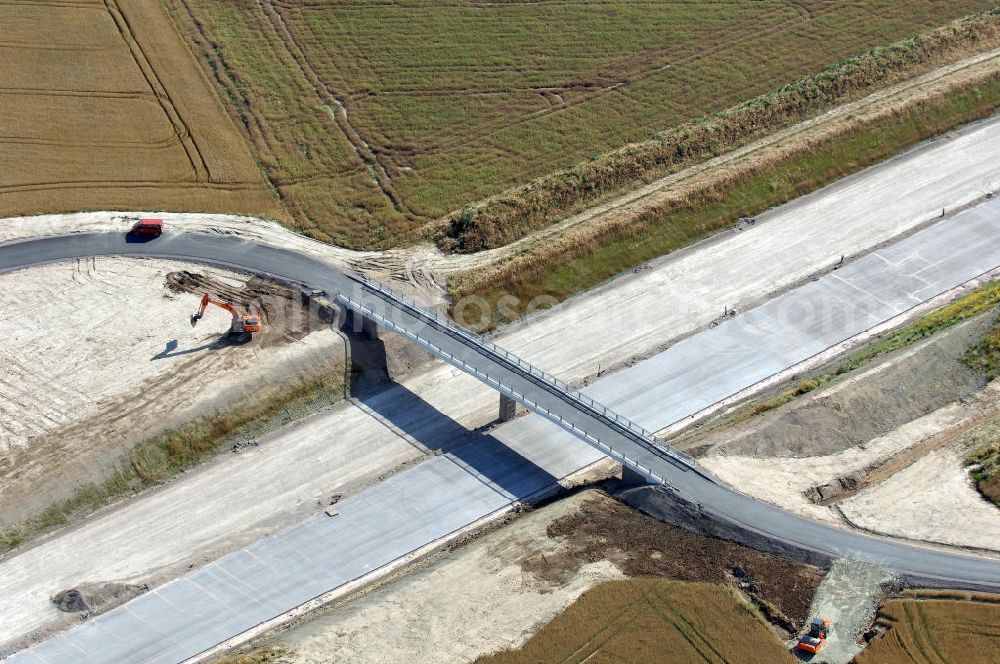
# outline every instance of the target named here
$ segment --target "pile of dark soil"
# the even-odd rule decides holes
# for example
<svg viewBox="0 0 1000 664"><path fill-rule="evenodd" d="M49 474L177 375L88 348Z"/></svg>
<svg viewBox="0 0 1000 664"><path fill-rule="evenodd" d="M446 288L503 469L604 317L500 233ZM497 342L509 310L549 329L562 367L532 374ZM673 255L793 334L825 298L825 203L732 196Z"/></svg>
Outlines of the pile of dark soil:
<svg viewBox="0 0 1000 664"><path fill-rule="evenodd" d="M148 590L148 586L108 582L110 583L82 584L77 587L61 591L50 598L52 602L59 610L69 613L87 612L91 614L101 613L122 604Z"/></svg>
<svg viewBox="0 0 1000 664"><path fill-rule="evenodd" d="M814 567L756 551L731 542L695 534L653 519L603 494L596 494L594 499L583 503L580 510L551 523L547 532L550 537L565 540L569 546L566 554L533 557L521 564L525 570L542 578L553 578L578 569L585 564L610 559L628 575L665 577L672 580L731 584L749 596L773 623L791 631L798 629L808 617L811 600L822 578L822 572Z"/></svg>
<svg viewBox="0 0 1000 664"><path fill-rule="evenodd" d="M264 325L260 338L264 345L294 342L302 338L311 332L327 325L336 319L337 312L333 307L317 304L299 290L252 276L243 287L237 287L197 272L184 270L166 274L166 286L170 291L189 293L201 296L208 292L212 297L230 303L243 313L251 313L260 317Z"/></svg>

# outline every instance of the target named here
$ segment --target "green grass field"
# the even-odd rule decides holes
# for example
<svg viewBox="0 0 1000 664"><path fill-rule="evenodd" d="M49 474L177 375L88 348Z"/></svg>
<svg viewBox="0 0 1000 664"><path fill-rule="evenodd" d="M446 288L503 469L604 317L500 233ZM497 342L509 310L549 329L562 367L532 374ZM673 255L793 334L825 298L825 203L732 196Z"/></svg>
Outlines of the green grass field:
<svg viewBox="0 0 1000 664"><path fill-rule="evenodd" d="M553 250L544 250L516 258L493 272L470 273L450 284L450 294L455 303L466 297L481 297L496 311L499 298L512 294L523 304L545 294L559 301L586 290L619 273L651 259L688 246L730 226L738 217L755 215L892 156L925 139L959 125L992 114L1000 107L1000 77L995 77L928 100L891 117L867 122L768 166L753 174L691 196L688 200L652 208L624 228L613 228ZM478 330L508 322L508 318L480 321L477 307L467 307L462 323ZM523 309L507 307L514 317L523 315ZM995 354L984 353L984 360L996 363Z"/></svg>
<svg viewBox="0 0 1000 664"><path fill-rule="evenodd" d="M254 145L260 164L300 229L316 237L354 247L393 245L409 240L423 224L474 201L705 114L725 109L870 47L895 41L994 4L983 0L855 0L748 0L729 2L585 2L571 0L493 3L427 0L363 3L340 0L164 0L182 32L189 36L210 68Z"/></svg>

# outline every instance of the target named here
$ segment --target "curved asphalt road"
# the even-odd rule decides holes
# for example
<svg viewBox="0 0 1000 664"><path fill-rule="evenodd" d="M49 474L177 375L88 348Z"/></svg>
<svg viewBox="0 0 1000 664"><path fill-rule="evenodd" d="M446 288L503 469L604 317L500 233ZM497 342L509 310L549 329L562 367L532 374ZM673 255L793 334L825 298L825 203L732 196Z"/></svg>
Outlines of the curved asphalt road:
<svg viewBox="0 0 1000 664"><path fill-rule="evenodd" d="M803 518L733 491L714 482L710 478L647 451L640 450L633 456L686 498L719 517L758 533L766 539L789 544L829 556L863 559L887 566L914 582L945 586L1000 590L1000 560L950 553L857 534ZM331 265L287 250L224 236L169 234L147 242L131 242L119 234L82 234L25 240L0 245L0 273L34 265L93 256L129 256L185 260L231 268L260 275L277 277L334 293L358 293L358 283ZM390 320L399 315L388 307L380 312ZM439 339L441 345L454 349L457 340Z"/></svg>

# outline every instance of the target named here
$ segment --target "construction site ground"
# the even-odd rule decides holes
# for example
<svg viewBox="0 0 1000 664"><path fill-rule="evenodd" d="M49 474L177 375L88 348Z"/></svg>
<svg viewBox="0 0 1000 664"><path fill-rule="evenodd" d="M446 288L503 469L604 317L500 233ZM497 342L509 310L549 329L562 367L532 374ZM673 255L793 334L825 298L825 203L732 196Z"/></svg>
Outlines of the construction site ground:
<svg viewBox="0 0 1000 664"><path fill-rule="evenodd" d="M826 642L818 656L813 657L806 653L796 652L800 659L826 664L849 664L863 648L863 636L871 627L881 601L890 593L900 588L900 582L885 569L873 564L850 560L836 560L826 573L813 598L809 613L811 617L829 618L831 624ZM797 639L790 639L787 644L790 648L795 646Z"/></svg>
<svg viewBox="0 0 1000 664"><path fill-rule="evenodd" d="M586 590L603 581L622 577L653 576L685 581L702 581L734 587L751 601L768 601L797 625L806 619L810 599L823 574L817 569L759 553L734 544L694 535L642 515L597 490L586 490L516 518L496 530L426 561L416 570L371 591L308 614L287 627L253 641L239 652L275 648L287 651L281 660L297 664L316 664L347 658L355 662L389 663L469 661L504 648L517 648Z"/></svg>
<svg viewBox="0 0 1000 664"><path fill-rule="evenodd" d="M460 442L466 429L486 425L496 417L496 394L453 369L439 366L409 377L388 390L341 406L266 439L244 454L228 456L173 483L6 560L0 570L9 591L0 601L4 620L0 641L68 620L47 601L52 593L84 583L155 583L297 520L336 494L353 492L439 449ZM982 196L1000 177L1000 166L990 158L1000 140L1000 127L994 119L767 214L749 231L734 231L670 257L506 331L498 341L567 380L578 381L646 355L713 322L726 306L742 309L833 266L839 256L859 254L940 216L940 209L964 205ZM438 295L435 264L414 259L415 254L354 254L296 236L270 222L234 217L199 215L163 215L170 231L236 234L277 245L291 246L350 268L370 265L374 275ZM128 222L107 212L4 220L0 233L4 240L44 233L126 229ZM136 361L143 366L120 371L147 371L145 364L174 336L164 335L156 347ZM15 274L22 278L35 272L41 281L62 268L50 265ZM54 353L85 354L89 348L78 340L75 347L54 349ZM429 409L448 413L449 425L442 427ZM860 198L868 204L846 215L842 209ZM406 427L388 427L387 411ZM419 443L406 433L410 429L422 431ZM148 318L157 321L160 311L147 308ZM190 311L185 306L179 323L186 325ZM202 516L195 524L182 515L193 513ZM617 322L609 325L607 311L615 311Z"/></svg>
<svg viewBox="0 0 1000 664"><path fill-rule="evenodd" d="M809 517L887 535L978 550L1000 551L1000 511L976 491L964 460L971 450L968 438L986 426L995 432L1000 412L1000 382L988 383L960 361L963 354L996 320L995 312L990 312L845 375L823 388L799 397L788 404L732 426L686 437L685 444L699 453L701 462L726 482L744 492Z"/></svg>
<svg viewBox="0 0 1000 664"><path fill-rule="evenodd" d="M0 529L105 476L120 454L143 437L323 371L343 374L351 343L281 289L244 275L182 264L104 258L0 274ZM99 611L289 523L462 441L466 429L487 426L496 416L495 394L449 367L428 364L422 355L392 345L389 360L400 383L379 391L361 389L351 401L254 441L255 446L216 461L3 559L0 575L0 645L29 632L39 636L79 620L48 600L68 588L83 590ZM653 353L715 321L723 311L745 309L849 259L944 217L1000 187L1000 120L995 118L966 128L818 193L759 216L753 230L737 229L652 263L568 302L504 329L498 341L561 377L579 383ZM587 588L603 580L648 573L725 583L756 593L798 622L808 617L804 601L819 578L816 572L643 522L604 495L586 492L514 521L502 530L429 561L416 572L341 606L329 608L266 641L290 647L300 662L327 661L328 652L373 653L372 662L423 649L428 662L464 658L520 643ZM767 416L766 436L749 428L719 433L706 457L709 467L739 488L808 515L895 536L986 550L1000 542L1000 512L977 496L962 462L968 432L996 431L1000 386L982 387L956 360L981 321L968 324ZM728 170L781 154L792 142L813 140L838 123L886 112L945 86L997 71L1000 54L993 52L886 91L712 162L685 171L500 250L469 256L444 255L429 245L378 253L347 251L298 236L273 222L239 216L164 213L169 231L231 234L302 251L374 276L441 306L448 278L490 265L721 176ZM0 219L0 241L64 232L125 231L135 215L95 212ZM256 304L265 317L265 332L245 347L222 342L229 316L214 309L193 329L189 322L203 286ZM224 191L264 196L254 209L270 211L255 172ZM805 495L810 489L831 486L842 494L820 506ZM448 413L448 425L440 426L430 409ZM705 564L691 565L692 549ZM820 424L808 433L804 418ZM440 589L463 589L456 598Z"/></svg>
<svg viewBox="0 0 1000 664"><path fill-rule="evenodd" d="M289 383L322 372L344 376L344 340L299 300L299 292L240 275L163 261L99 258L0 275L0 332L5 340L0 355L3 388L0 394L0 506L0 529L39 512L87 483L104 481L123 451L149 435L245 400L263 398ZM205 291L253 311L263 320L264 330L246 345L227 340L231 314L212 306L195 328L189 321Z"/></svg>

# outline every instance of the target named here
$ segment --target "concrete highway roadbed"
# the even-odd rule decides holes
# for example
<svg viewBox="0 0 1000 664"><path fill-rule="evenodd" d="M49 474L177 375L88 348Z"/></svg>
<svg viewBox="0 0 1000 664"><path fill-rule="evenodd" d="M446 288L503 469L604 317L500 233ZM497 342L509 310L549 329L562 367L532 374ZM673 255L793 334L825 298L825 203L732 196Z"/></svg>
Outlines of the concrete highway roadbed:
<svg viewBox="0 0 1000 664"><path fill-rule="evenodd" d="M373 572L459 530L510 508L514 502L554 487L555 481L595 462L601 455L569 434L537 416L528 416L412 469L338 504L336 518L320 513L298 525L227 556L14 657L16 662L176 662L192 657L338 587ZM660 428L898 316L927 300L1000 266L1000 202L982 204L721 325L697 335L636 366L603 379L588 390L651 429ZM1000 565L995 565L995 579L1000 584Z"/></svg>

